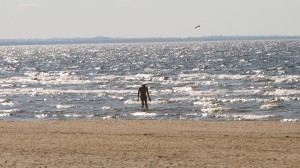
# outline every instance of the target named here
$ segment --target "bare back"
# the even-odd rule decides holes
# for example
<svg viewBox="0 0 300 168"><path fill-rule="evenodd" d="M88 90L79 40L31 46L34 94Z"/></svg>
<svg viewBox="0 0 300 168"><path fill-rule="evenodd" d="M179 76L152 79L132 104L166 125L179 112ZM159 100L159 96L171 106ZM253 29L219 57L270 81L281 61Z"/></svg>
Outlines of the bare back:
<svg viewBox="0 0 300 168"><path fill-rule="evenodd" d="M148 93L148 87L141 87L139 88L139 92L141 95L139 96L143 97L146 97Z"/></svg>

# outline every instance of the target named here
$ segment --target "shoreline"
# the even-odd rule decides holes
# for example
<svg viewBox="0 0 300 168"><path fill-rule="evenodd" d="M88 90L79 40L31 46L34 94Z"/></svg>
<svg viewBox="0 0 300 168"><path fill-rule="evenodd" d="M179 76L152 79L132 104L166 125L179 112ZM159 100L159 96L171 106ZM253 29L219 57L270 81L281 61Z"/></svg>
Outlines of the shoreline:
<svg viewBox="0 0 300 168"><path fill-rule="evenodd" d="M297 167L300 163L300 122L249 121L185 121L163 120L65 120L61 121L55 120L53 121L0 121L0 167L103 167Z"/></svg>

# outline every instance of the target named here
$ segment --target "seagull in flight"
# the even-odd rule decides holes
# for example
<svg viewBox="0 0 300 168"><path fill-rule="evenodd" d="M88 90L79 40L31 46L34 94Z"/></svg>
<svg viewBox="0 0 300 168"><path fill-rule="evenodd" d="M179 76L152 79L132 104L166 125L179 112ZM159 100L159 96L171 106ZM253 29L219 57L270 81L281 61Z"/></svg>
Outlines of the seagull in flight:
<svg viewBox="0 0 300 168"><path fill-rule="evenodd" d="M199 25L195 27L195 29L200 28L200 25Z"/></svg>

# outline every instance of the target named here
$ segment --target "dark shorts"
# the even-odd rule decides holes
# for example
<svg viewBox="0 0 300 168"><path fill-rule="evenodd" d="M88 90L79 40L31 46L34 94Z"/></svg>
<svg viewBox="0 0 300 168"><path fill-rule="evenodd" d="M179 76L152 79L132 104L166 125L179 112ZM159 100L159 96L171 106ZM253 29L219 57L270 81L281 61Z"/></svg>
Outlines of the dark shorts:
<svg viewBox="0 0 300 168"><path fill-rule="evenodd" d="M147 96L142 96L140 97L141 101L146 101L147 100Z"/></svg>

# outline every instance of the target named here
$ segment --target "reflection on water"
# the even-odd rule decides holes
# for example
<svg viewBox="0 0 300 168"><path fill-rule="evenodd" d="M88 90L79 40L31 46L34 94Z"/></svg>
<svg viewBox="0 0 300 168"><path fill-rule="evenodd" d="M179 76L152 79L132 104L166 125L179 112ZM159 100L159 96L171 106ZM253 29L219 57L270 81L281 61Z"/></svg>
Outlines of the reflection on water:
<svg viewBox="0 0 300 168"><path fill-rule="evenodd" d="M300 117L299 109L300 93L299 85L300 75L300 41L232 41L229 42L160 43L112 44L78 45L28 46L16 46L0 47L0 120L33 120L66 119L154 119L177 120L272 120L290 122L299 121ZM152 100L149 104L151 110L147 111L140 108L141 104L137 100L137 90L144 82L148 86Z"/></svg>

